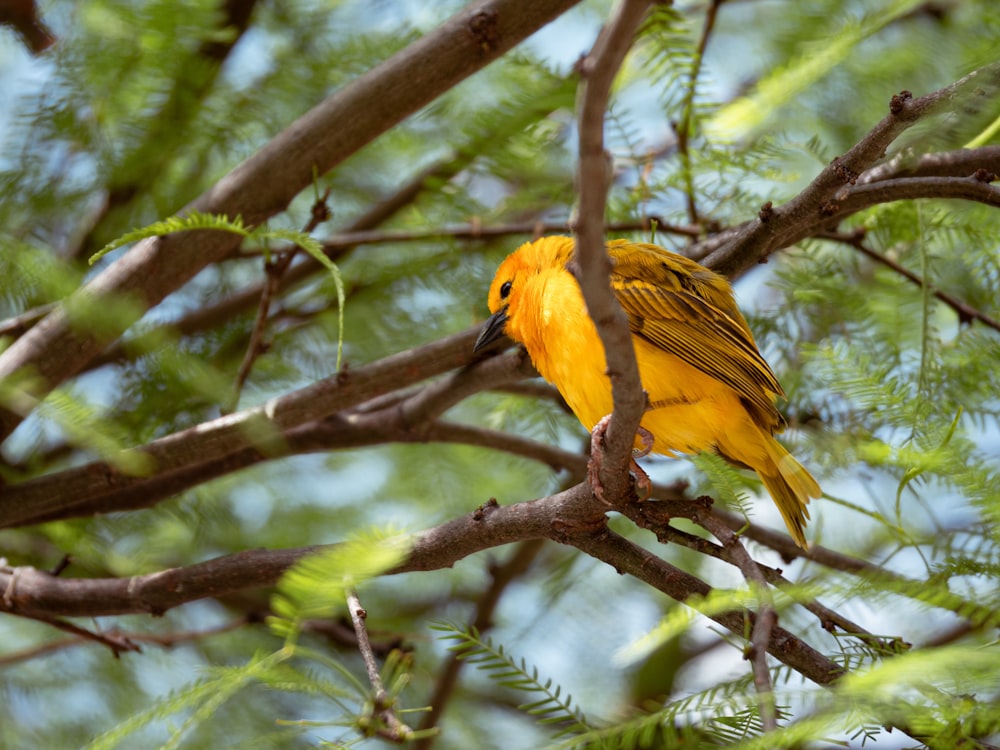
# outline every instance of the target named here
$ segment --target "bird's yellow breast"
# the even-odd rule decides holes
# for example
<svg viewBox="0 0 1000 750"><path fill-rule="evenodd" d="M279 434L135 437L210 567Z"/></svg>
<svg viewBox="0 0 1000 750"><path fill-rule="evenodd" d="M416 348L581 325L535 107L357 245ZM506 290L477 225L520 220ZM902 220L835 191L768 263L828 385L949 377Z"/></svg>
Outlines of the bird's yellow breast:
<svg viewBox="0 0 1000 750"><path fill-rule="evenodd" d="M508 327L509 335L523 343L540 374L557 388L573 412L589 431L613 409L611 383L606 371L605 351L594 324L589 316L577 282L563 267L540 273L524 284L519 308L521 312ZM739 403L736 393L682 360L639 337L632 336L641 378L651 406L641 423L655 436L654 451L661 454L692 453L713 449L716 434Z"/></svg>

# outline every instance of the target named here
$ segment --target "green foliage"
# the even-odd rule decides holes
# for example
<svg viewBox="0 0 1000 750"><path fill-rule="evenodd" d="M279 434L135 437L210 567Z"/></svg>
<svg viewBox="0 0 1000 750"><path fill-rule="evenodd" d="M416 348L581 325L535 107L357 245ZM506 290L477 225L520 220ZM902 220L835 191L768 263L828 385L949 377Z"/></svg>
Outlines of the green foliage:
<svg viewBox="0 0 1000 750"><path fill-rule="evenodd" d="M493 496L505 506L558 490L567 478L539 462L478 446L407 441L264 461L199 484L146 509L0 530L0 562L49 570L69 555L68 577L128 577L188 566L251 549L334 544L291 570L274 591L248 591L171 610L165 616L71 620L95 632L121 628L145 647L116 659L96 644L61 646L51 625L6 615L0 621L0 744L12 747L376 747L386 700L403 722L422 721L404 706L429 703L453 654L478 670L459 673L434 747L630 748L870 746L976 747L1000 737L995 634L1000 610L1000 336L994 326L956 310L951 298L996 321L1000 316L1000 212L993 206L927 199L887 203L854 216L836 229L865 232L857 243L810 237L735 282L740 304L786 391L787 444L820 481L825 497L813 503L809 539L840 554L822 561L789 560L742 535L749 553L788 579L765 596L748 588L738 570L613 518L611 529L713 586L711 595L665 605L657 591L563 545L549 544L508 582L501 578L507 550L472 555L451 569L384 577L407 555L406 537L395 532L358 536L357 529L418 529L462 517ZM39 403L32 370L0 384L2 406L31 416L3 446L0 474L7 485L99 460L95 473L109 484L157 471L136 447L218 418L230 402L270 264L295 252L291 270L322 264L276 292L240 402L253 405L481 323L486 290L498 261L526 235L455 239L449 229L567 221L575 203L577 55L588 50L613 3L583 3L542 37L520 46L347 159L262 227L183 208L325 97L434 28L461 3L257 2L245 34L223 19L230 4L209 0L56 0L38 5L60 42L42 58L27 58L6 26L0 69L11 92L0 126L0 351L61 300L79 329L100 333L134 320L118 347ZM616 162L608 220L699 223L705 236L756 218L762 204L786 202L885 115L891 94L935 90L996 56L1000 3L818 0L810 3L720 3L704 56L698 53L709 4L655 4L614 88L604 138ZM121 251L146 238L186 231L229 231L242 246L148 311L134 299L77 292ZM750 633L720 631L705 616L756 608L772 600L783 626L850 673L833 688L817 688L773 657L769 663L781 728L764 733L745 651ZM578 450L586 435L556 399L488 391L457 403L440 418ZM996 89L985 84L890 147L912 164L928 151L997 143ZM757 523L769 523L754 477L708 454L680 464L653 463L653 473L692 476L689 494L708 494ZM361 585L387 696L376 696L342 622L348 589ZM358 225L382 236L324 253L325 240ZM305 234L311 206L327 190L332 219ZM413 190L377 223L360 221L415 180ZM660 225L654 240L682 252L693 239ZM819 605L833 609L869 632L826 620ZM479 622L438 627L441 639L427 637L427 622ZM645 681L642 670L662 663L663 680ZM204 50L232 42L233 50L215 59Z"/></svg>
<svg viewBox="0 0 1000 750"><path fill-rule="evenodd" d="M453 642L449 649L465 662L472 664L500 686L535 695L535 699L516 707L544 725L556 725L555 737L567 734L577 734L588 731L590 727L586 717L574 703L570 694L563 695L562 688L550 679L541 680L537 667L529 667L523 658L519 660L507 653L502 645L495 645L489 637L483 638L477 629L446 623L435 625L436 630L446 633L445 640Z"/></svg>
<svg viewBox="0 0 1000 750"><path fill-rule="evenodd" d="M775 69L757 83L754 95L741 98L719 112L709 126L716 134L735 139L756 131L799 94L814 85L838 65L863 41L914 10L919 4L919 0L897 0L859 19L849 19L832 33L802 45L801 56L790 59L786 65Z"/></svg>
<svg viewBox="0 0 1000 750"><path fill-rule="evenodd" d="M346 593L362 582L383 574L399 564L407 555L410 546L405 536L398 534L373 533L358 536L328 549L306 556L284 574L271 604L278 619L272 621L272 627L287 638L293 636L296 623L309 619L329 617L344 609Z"/></svg>
<svg viewBox="0 0 1000 750"><path fill-rule="evenodd" d="M268 242L278 240L289 242L304 250L329 272L334 284L338 308L343 311L345 296L343 280L339 269L326 255L321 243L306 233L283 229L268 229L265 224L252 229L247 228L239 215L234 220L224 216L210 215L191 210L182 217L175 216L129 232L114 240L88 259L91 266L109 253L121 247L144 239L177 232L204 230L223 231L236 234L247 240L256 240L263 244L265 263L270 263L271 257ZM338 316L337 368L339 369L343 347L344 331L343 316L342 312Z"/></svg>

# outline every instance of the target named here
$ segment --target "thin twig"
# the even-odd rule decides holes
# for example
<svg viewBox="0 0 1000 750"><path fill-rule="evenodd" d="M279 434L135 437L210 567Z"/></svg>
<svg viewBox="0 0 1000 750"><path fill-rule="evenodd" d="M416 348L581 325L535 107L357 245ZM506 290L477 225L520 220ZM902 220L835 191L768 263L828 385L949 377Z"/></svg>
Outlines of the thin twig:
<svg viewBox="0 0 1000 750"><path fill-rule="evenodd" d="M93 642L106 647L111 651L115 658L119 658L122 653L129 652L141 652L141 648L126 634L115 631L111 631L104 633L90 631L60 618L34 614L26 614L14 611L10 614L46 624L56 629L72 634L79 642ZM10 580L15 580L14 576Z"/></svg>
<svg viewBox="0 0 1000 750"><path fill-rule="evenodd" d="M365 245L392 244L450 239L473 241L520 235L528 235L535 238L554 233L569 233L574 228L567 222L539 222L514 223L495 226L486 226L474 223L456 227L444 227L419 231L373 230L367 231L341 232L323 240L323 251L328 254L344 249ZM700 227L670 223L657 216L648 216L638 221L611 222L605 225L605 232L620 232L649 231L655 224L657 232L697 238L703 231ZM244 258L262 254L261 250L247 249L234 258Z"/></svg>
<svg viewBox="0 0 1000 750"><path fill-rule="evenodd" d="M357 592L350 587L346 594L350 618L357 638L358 649L364 662L369 681L373 690L373 699L372 714L380 720L381 725L373 729L378 736L394 742L401 743L409 740L413 731L404 723L399 720L392 708L393 701L383 686L377 661L372 648L366 625L367 612L362 606Z"/></svg>
<svg viewBox="0 0 1000 750"><path fill-rule="evenodd" d="M852 247L873 261L889 268L918 287L923 288L926 283L918 274L914 273L890 258L874 251L864 243L865 230L859 229L853 232L829 232L816 235L818 238L836 241ZM1000 322L974 307L932 286L930 290L934 297L953 309L962 323L969 323L973 320L977 320L995 330L1000 331Z"/></svg>
<svg viewBox="0 0 1000 750"><path fill-rule="evenodd" d="M216 635L234 631L248 624L252 619L245 616L219 626L202 630L189 630L161 634L151 633L122 633L115 631L107 632L130 643L147 643L169 648L181 643L198 640ZM94 642L94 638L73 637L53 641L0 657L0 668L31 660L50 653L80 646Z"/></svg>
<svg viewBox="0 0 1000 750"><path fill-rule="evenodd" d="M264 334L272 301L279 289L282 278L300 249L296 244L276 256L275 260L266 261L264 267L266 279L262 290L257 313L246 352L237 372L231 399L222 410L223 415L231 413L238 407L240 395L254 363L259 356L266 352L269 346L264 340ZM332 187L328 186L313 204L309 221L302 230L303 235L314 231L317 226L330 218L331 213L327 203Z"/></svg>
<svg viewBox="0 0 1000 750"><path fill-rule="evenodd" d="M696 501L679 501L675 498L682 493L682 488L676 486L668 487L654 484L653 495L657 500L626 507L623 511L637 525L654 533L659 541L664 544L673 543L733 565L737 564L730 551L708 539L678 529L669 524L672 517L682 517L694 520L701 511ZM812 599L799 602L805 609L815 615L824 629L833 632L836 628L867 641L875 637L873 633L816 600ZM755 560L755 564L770 585L784 589L793 588L797 585L785 578L781 570ZM736 516L713 508L712 513L731 529L744 528L744 535L751 539L750 531L759 528L735 522ZM674 498L667 502L658 502L668 498ZM794 545L793 541L788 537L789 544Z"/></svg>
<svg viewBox="0 0 1000 750"><path fill-rule="evenodd" d="M650 4L643 0L621 0L587 56L577 66L582 78L579 114L578 184L579 188L579 221L577 226L575 259L580 268L579 281L589 316L593 319L605 351L613 398L613 416L605 434L606 452L598 473L606 501L613 504L634 494L628 470L634 438L647 402L640 380L628 322L610 289L609 278L611 266L604 244L604 219L611 172L608 155L604 148L604 121L612 84Z"/></svg>
<svg viewBox="0 0 1000 750"><path fill-rule="evenodd" d="M492 627L492 618L500 599L511 583L527 573L544 544L543 540L535 539L522 542L517 546L509 559L504 564L492 567L490 584L485 590L477 603L475 616L472 621L472 627L482 633ZM462 668L467 662L456 653L452 653L439 671L430 703L430 710L424 714L419 729L428 730L436 726L458 682L458 678ZM428 735L417 742L414 746L415 750L429 750L437 735Z"/></svg>
<svg viewBox="0 0 1000 750"><path fill-rule="evenodd" d="M772 683L767 660L767 647L770 641L772 631L777 624L777 617L766 578L756 563L747 552L734 532L712 514L710 506L706 503L696 515L697 522L716 537L729 552L751 587L755 589L760 600L751 635L749 652L746 657L751 661L754 682L763 729L769 731L777 730L777 715Z"/></svg>
<svg viewBox="0 0 1000 750"><path fill-rule="evenodd" d="M701 35L691 70L688 84L681 109L682 113L680 122L675 124L674 129L677 141L677 148L681 163L684 182L688 219L692 225L697 226L701 221L695 200L695 192L692 174L689 143L694 121L694 101L698 81L709 39L715 24L718 8L726 0L712 0L708 3Z"/></svg>

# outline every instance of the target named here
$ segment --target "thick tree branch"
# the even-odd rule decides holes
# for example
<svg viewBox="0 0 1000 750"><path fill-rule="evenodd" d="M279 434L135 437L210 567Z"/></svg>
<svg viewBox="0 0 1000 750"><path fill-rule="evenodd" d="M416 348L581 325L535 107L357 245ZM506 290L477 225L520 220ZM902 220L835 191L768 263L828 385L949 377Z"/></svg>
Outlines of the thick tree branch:
<svg viewBox="0 0 1000 750"><path fill-rule="evenodd" d="M394 573L435 570L447 567L476 552L513 542L545 538L568 544L648 584L680 602L688 601L692 595L708 596L709 585L652 554L607 530L604 522L606 506L593 498L587 485L583 484L549 497L502 507L490 502L474 512L415 535L408 559ZM125 579L73 579L55 576L30 568L0 568L0 590L5 591L0 610L30 616L100 616L145 613L160 614L183 603L257 587L273 585L288 568L305 555L321 548L314 547L286 550L260 550L243 552L198 564ZM767 652L817 684L829 685L842 674L842 669L785 629L773 627ZM738 610L711 616L713 620L737 635L742 635L747 618L753 619L752 613Z"/></svg>
<svg viewBox="0 0 1000 750"><path fill-rule="evenodd" d="M314 170L323 175L352 153L496 58L574 4L577 0L486 0L468 7L379 66L345 86L285 130L191 204L190 209L233 217L239 215L251 227L284 210L294 197L312 182ZM78 372L135 321L145 309L154 306L206 266L228 256L240 238L224 231L183 232L140 242L36 326L0 355L0 379L19 373L32 378L31 396L38 399ZM106 298L132 300L133 312L105 322L100 331L80 328L68 310L84 301ZM7 406L0 408L0 440L5 440L25 416ZM421 71L416 85L413 71Z"/></svg>
<svg viewBox="0 0 1000 750"><path fill-rule="evenodd" d="M96 462L0 489L0 528L79 515L145 507L186 488L260 461L301 452L374 444L399 439L421 440L420 425L476 391L523 378L534 371L519 351L482 361L416 393L401 404L392 403L382 414L347 413L351 409L402 386L427 379L468 363L477 331L473 329L353 370L347 370L253 408L169 435L132 451L147 456L154 468L142 476L126 475L107 462Z"/></svg>

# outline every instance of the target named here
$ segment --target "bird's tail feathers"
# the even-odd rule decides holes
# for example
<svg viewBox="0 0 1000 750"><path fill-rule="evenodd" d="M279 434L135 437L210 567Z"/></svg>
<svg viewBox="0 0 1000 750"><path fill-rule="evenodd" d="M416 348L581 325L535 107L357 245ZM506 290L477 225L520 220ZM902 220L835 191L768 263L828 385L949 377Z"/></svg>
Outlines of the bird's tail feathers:
<svg viewBox="0 0 1000 750"><path fill-rule="evenodd" d="M804 529L809 516L807 506L811 498L818 498L822 495L819 485L809 472L773 437L769 437L767 446L769 465L765 467L757 467L757 472L776 504L792 537L798 545L804 549L808 546L805 538Z"/></svg>

